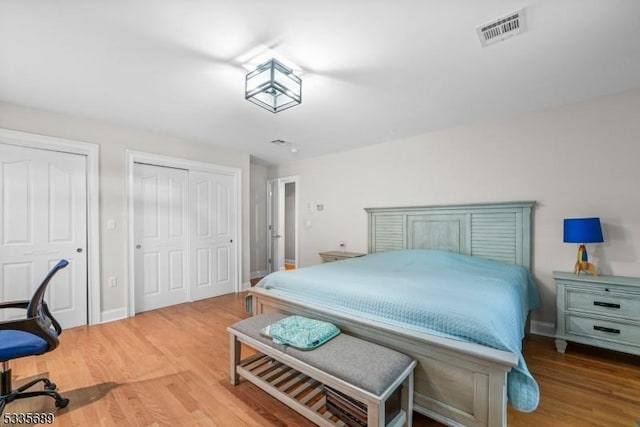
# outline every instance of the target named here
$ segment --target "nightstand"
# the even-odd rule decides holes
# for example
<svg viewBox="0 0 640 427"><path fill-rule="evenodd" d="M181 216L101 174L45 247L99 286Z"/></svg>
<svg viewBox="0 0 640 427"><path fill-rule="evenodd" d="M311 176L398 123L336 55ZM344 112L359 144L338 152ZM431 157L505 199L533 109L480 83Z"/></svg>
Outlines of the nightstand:
<svg viewBox="0 0 640 427"><path fill-rule="evenodd" d="M579 276L568 272L553 272L557 294L557 323L555 344L558 352L565 353L567 340L633 354L640 355L640 278L601 275L597 277L583 274Z"/></svg>
<svg viewBox="0 0 640 427"><path fill-rule="evenodd" d="M325 252L320 252L319 254L322 259L322 263L338 261L346 259L360 257L366 255L365 253L352 252L340 251L329 251Z"/></svg>

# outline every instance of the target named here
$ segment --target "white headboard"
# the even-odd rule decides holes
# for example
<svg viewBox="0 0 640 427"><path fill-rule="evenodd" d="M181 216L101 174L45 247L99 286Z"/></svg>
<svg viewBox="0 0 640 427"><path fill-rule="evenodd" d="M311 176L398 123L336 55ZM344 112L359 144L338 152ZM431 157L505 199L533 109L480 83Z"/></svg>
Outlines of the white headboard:
<svg viewBox="0 0 640 427"><path fill-rule="evenodd" d="M368 252L372 253L398 249L433 249L446 250L521 265L530 269L531 259L531 214L535 201L516 202L409 207L365 208L368 215Z"/></svg>

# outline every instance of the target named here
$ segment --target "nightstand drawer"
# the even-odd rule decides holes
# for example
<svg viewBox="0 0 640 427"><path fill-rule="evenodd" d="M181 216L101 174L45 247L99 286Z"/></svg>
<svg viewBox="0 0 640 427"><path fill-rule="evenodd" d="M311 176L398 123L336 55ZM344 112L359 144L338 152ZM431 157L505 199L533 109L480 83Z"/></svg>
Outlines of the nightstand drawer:
<svg viewBox="0 0 640 427"><path fill-rule="evenodd" d="M579 316L568 314L566 320L566 333L569 334L606 340L622 344L640 347L640 325L636 325L613 321Z"/></svg>
<svg viewBox="0 0 640 427"><path fill-rule="evenodd" d="M640 297L616 294L614 293L600 293L591 291L574 289L566 289L566 306L567 310L576 310L585 311L607 315L621 316L625 317L636 318L640 312Z"/></svg>

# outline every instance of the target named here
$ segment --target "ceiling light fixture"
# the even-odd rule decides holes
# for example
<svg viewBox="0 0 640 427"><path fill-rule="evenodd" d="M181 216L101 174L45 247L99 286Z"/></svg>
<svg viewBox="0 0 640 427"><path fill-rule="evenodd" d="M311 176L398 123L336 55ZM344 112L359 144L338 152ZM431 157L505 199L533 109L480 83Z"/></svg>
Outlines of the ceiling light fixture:
<svg viewBox="0 0 640 427"><path fill-rule="evenodd" d="M245 95L245 99L253 103L274 113L279 112L297 105L301 103L301 79L293 73L293 71L274 58L273 58L259 66L253 71L246 75Z"/></svg>

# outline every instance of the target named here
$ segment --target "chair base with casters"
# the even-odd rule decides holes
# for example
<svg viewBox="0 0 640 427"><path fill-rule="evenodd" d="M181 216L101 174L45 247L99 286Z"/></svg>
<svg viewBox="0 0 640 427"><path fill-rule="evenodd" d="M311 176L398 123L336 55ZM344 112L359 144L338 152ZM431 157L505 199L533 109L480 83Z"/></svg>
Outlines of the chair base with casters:
<svg viewBox="0 0 640 427"><path fill-rule="evenodd" d="M56 390L57 386L47 378L37 378L15 389L12 388L11 370L9 366L9 360L22 357L39 355L54 350L59 344L58 337L62 331L61 327L51 314L44 299L44 295L48 284L55 273L69 264L66 260L61 260L47 275L36 291L31 300L7 302L0 303L0 309L26 309L26 317L0 322L0 362L2 362L2 370L0 374L0 414L2 414L7 404L15 400L39 396L49 396L55 400L55 406L60 409L66 407L69 403L69 399L63 397ZM28 390L39 383L43 384L43 390Z"/></svg>
<svg viewBox="0 0 640 427"><path fill-rule="evenodd" d="M69 399L65 398L56 391L57 386L47 378L38 378L28 382L15 389L12 389L11 369L6 361L2 365L2 372L0 372L0 388L1 392L0 399L0 415L4 411L6 404L10 403L15 400L39 396L49 396L55 399L55 406L60 409L65 408L69 403ZM45 386L43 390L26 391L40 382Z"/></svg>

